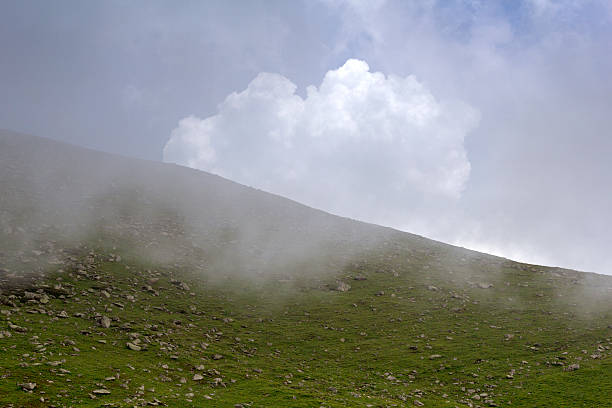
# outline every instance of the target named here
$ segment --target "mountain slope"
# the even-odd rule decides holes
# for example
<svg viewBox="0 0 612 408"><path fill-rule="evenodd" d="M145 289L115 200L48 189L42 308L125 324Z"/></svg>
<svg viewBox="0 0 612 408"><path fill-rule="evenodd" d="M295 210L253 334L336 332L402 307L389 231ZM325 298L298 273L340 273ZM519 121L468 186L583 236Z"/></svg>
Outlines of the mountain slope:
<svg viewBox="0 0 612 408"><path fill-rule="evenodd" d="M0 141L0 406L304 406L568 406L612 406L606 391L611 389L612 279L600 275L522 264L335 216L201 172L170 165L116 157L34 137L2 132Z"/></svg>

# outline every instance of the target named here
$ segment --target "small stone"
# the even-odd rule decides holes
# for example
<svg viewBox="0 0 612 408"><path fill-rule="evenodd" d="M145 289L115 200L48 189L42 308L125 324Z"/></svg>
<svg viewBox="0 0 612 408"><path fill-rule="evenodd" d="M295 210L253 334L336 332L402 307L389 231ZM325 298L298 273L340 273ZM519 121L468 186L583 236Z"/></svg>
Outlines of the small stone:
<svg viewBox="0 0 612 408"><path fill-rule="evenodd" d="M100 320L99 325L104 328L109 328L111 325L111 320L107 316L103 316Z"/></svg>
<svg viewBox="0 0 612 408"><path fill-rule="evenodd" d="M193 380L195 381L199 381L205 378L200 374L196 373L195 375L194 373Z"/></svg>
<svg viewBox="0 0 612 408"><path fill-rule="evenodd" d="M96 389L92 391L93 394L100 395L107 395L111 393L109 390L105 389Z"/></svg>
<svg viewBox="0 0 612 408"><path fill-rule="evenodd" d="M126 345L128 349L135 351L141 351L142 348L139 346L131 342L127 342Z"/></svg>
<svg viewBox="0 0 612 408"><path fill-rule="evenodd" d="M581 368L579 364L571 364L565 368L565 371L575 371Z"/></svg>
<svg viewBox="0 0 612 408"><path fill-rule="evenodd" d="M23 295L23 298L29 300L33 300L38 298L39 296L38 294L31 292L25 291Z"/></svg>
<svg viewBox="0 0 612 408"><path fill-rule="evenodd" d="M212 383L213 386L225 386L225 384L223 382L222 378L216 377L218 378L214 378L211 383Z"/></svg>
<svg viewBox="0 0 612 408"><path fill-rule="evenodd" d="M15 331L22 333L27 332L28 330L27 328L16 325L10 322L9 321L8 326L9 328Z"/></svg>
<svg viewBox="0 0 612 408"><path fill-rule="evenodd" d="M352 287L348 284L342 281L338 281L337 284L336 290L340 292L346 292L350 290L351 288Z"/></svg>
<svg viewBox="0 0 612 408"><path fill-rule="evenodd" d="M37 384L32 382L27 382L29 383L24 383L18 385L25 391L32 391L36 388Z"/></svg>

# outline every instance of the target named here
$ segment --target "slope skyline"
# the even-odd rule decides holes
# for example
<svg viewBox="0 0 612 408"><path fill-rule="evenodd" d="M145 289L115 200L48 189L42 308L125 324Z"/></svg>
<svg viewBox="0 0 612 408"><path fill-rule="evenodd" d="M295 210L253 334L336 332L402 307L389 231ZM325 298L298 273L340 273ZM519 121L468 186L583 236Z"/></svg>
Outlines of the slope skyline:
<svg viewBox="0 0 612 408"><path fill-rule="evenodd" d="M88 406L257 407L453 406L606 407L611 403L605 391L612 383L610 352L612 345L612 276L525 264L433 241L416 235L340 217L200 171L170 164L111 155L39 137L0 131L0 405L9 407Z"/></svg>
<svg viewBox="0 0 612 408"><path fill-rule="evenodd" d="M69 241L86 237L100 222L117 223L121 216L121 198L113 195L133 194L127 190L133 187L138 194L142 187L151 191L158 190L155 197L167 206L164 211L176 211L173 217L178 219L205 220L208 215L207 209L201 209L194 205L211 186L227 185L228 189L215 190L220 200L241 196L255 197L259 194L271 197L254 206L260 209L273 199L289 203L290 207L301 208L302 217L285 219L279 224L286 228L288 219L290 225L300 218L298 230L304 232L312 231L315 235L304 240L291 241L286 234L271 238L265 234L270 228L264 224L250 223L246 209L220 203L209 197L219 208L214 211L229 211L233 218L230 229L238 231L237 235L248 240L247 246L264 237L264 246L283 248L278 254L280 264L300 263L321 251L336 238L327 237L315 238L318 228L328 229L341 228L334 234L350 233L342 239L350 242L357 230L370 231L372 241L359 248L368 248L387 235L406 236L429 245L454 248L493 258L498 258L520 263L520 261L448 243L417 234L325 211L275 193L255 188L215 174L185 166L129 157L78 146L48 138L0 129L0 158L5 169L0 181L5 193L2 205L1 227L13 230L17 221L33 227L40 224L61 229ZM196 188L185 189L191 173L195 179L210 180ZM145 219L160 210L153 211L147 210L138 215L134 208L127 212L132 216ZM192 226L192 234L216 228L206 221L199 227ZM22 207L29 215L19 221L13 218L15 209ZM22 168L17 179L10 178L17 162ZM85 208L89 205L101 205L101 210L92 213ZM35 234L24 242L26 248L38 239ZM562 265L538 265L543 267L570 269ZM205 241L214 242L216 232ZM23 189L16 197L10 193ZM77 171L70 169L75 160ZM46 183L54 187L50 190L45 188ZM150 257L157 259L152 253L145 254ZM597 273L593 271L577 271L584 273ZM174 176L173 166L179 171ZM162 251L173 251L171 246ZM240 230L249 231L245 236ZM230 260L223 258L222 264Z"/></svg>
<svg viewBox="0 0 612 408"><path fill-rule="evenodd" d="M607 77L612 70L612 9L608 0L533 0L501 1L464 0L413 2L390 0L317 0L313 1L189 2L174 6L163 0L88 4L72 1L9 0L0 3L0 45L4 53L0 67L0 127L133 157L163 160L163 150L175 131L200 140L202 158L211 152L205 138L209 137L224 165L218 170L240 181L342 214L429 236L439 240L534 263L562 265L611 274L612 262L609 257L612 197L612 143L609 138L612 86ZM292 177L303 187L301 191L289 191ZM349 70L354 76L351 84L339 77ZM215 172L210 161L198 164ZM213 119L218 125L206 129Z"/></svg>
<svg viewBox="0 0 612 408"><path fill-rule="evenodd" d="M333 408L448 407L612 408L612 323L612 80L612 0L104 0L0 0L0 407L106 407Z"/></svg>

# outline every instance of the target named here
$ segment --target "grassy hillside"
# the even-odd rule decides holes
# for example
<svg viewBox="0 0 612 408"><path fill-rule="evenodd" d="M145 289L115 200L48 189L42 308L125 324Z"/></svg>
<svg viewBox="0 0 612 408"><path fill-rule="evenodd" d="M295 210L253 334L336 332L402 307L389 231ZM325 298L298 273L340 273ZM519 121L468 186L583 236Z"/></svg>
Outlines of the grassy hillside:
<svg viewBox="0 0 612 408"><path fill-rule="evenodd" d="M77 406L354 407L422 406L431 407L525 406L530 407L612 407L609 396L612 385L612 279L605 276L523 264L434 242L412 235L340 218L203 173L163 164L124 159L26 136L1 133L0 144L0 406Z"/></svg>

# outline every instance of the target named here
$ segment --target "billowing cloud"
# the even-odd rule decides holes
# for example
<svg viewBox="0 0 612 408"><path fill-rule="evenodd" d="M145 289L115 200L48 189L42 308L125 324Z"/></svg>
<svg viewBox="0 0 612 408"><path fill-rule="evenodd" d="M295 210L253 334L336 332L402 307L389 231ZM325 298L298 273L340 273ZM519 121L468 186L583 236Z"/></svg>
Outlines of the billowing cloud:
<svg viewBox="0 0 612 408"><path fill-rule="evenodd" d="M385 223L410 218L402 216L419 210L432 196L438 202L453 201L460 197L470 174L470 166L464 146L465 136L478 124L479 112L460 101L440 101L413 76L402 77L370 71L366 62L350 58L342 67L327 72L321 84L307 88L305 97L296 94L297 85L279 74L261 73L243 91L231 94L219 105L218 114L202 119L192 116L182 119L163 150L164 160L215 173L239 182L286 196L316 207L344 215Z"/></svg>

